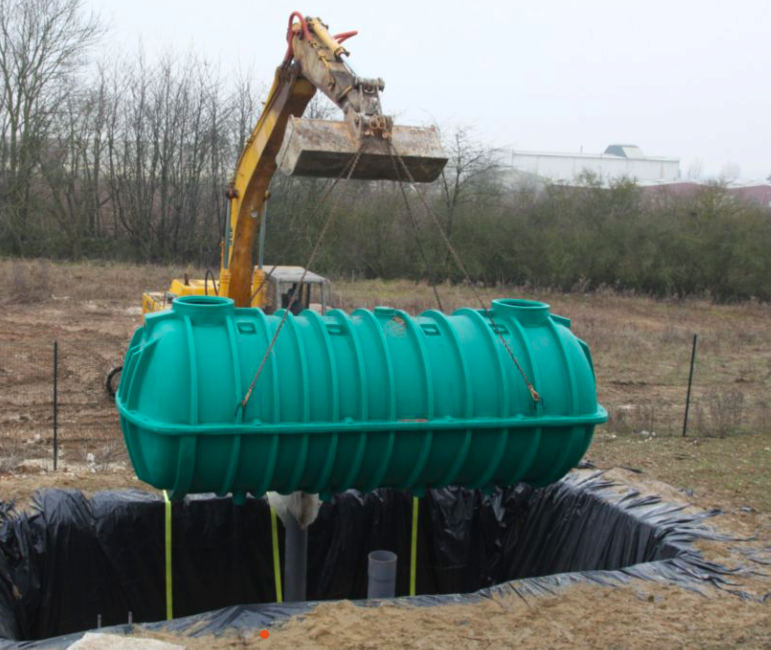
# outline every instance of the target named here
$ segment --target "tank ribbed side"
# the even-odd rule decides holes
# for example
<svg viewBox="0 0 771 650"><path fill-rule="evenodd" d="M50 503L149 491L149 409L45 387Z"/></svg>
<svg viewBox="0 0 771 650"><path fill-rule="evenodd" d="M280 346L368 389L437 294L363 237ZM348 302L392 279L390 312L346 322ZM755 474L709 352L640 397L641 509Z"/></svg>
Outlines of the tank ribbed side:
<svg viewBox="0 0 771 650"><path fill-rule="evenodd" d="M500 342L493 331L491 322L478 311L468 310L464 312L475 322L480 333L480 337L484 340L492 361L497 390L498 406L498 416L502 418L509 417L509 388L506 370L499 352ZM470 481L469 488L480 488L486 486L499 466L503 458L502 454L508 439L509 430L504 428L497 431L494 435L497 439L489 459L488 466L476 477Z"/></svg>
<svg viewBox="0 0 771 650"><path fill-rule="evenodd" d="M319 353L325 367L325 378L331 388L330 400L327 406L330 422L338 422L340 418L339 409L340 399L339 395L338 372L332 350L332 346L324 320L317 313L307 310L303 315L309 319L317 335L321 341ZM339 433L333 432L325 445L326 450L323 454L323 460L319 465L316 476L307 491L311 493L319 493L324 489L332 471L336 455Z"/></svg>
<svg viewBox="0 0 771 650"><path fill-rule="evenodd" d="M233 397L236 404L242 394L240 361L235 326L233 319L227 319L226 328L230 367L234 392ZM224 496L233 490L237 475L239 462L241 455L241 436L232 436L229 446L228 460L220 487L217 491L218 496ZM235 417L235 422L240 424L243 420L243 414L240 409Z"/></svg>
<svg viewBox="0 0 771 650"><path fill-rule="evenodd" d="M334 310L328 315L340 325L350 347L355 364L352 374L357 379L357 420L363 422L369 419L368 385L362 347L357 328L355 328L351 319L346 313L339 310ZM354 451L348 467L343 476L334 486L338 491L344 491L350 488L356 481L363 463L367 440L367 436L362 432L351 434Z"/></svg>
<svg viewBox="0 0 771 650"><path fill-rule="evenodd" d="M431 367L428 359L428 355L422 334L412 317L404 311L399 310L395 313L402 321L408 337L413 345L415 358L417 359L417 372L421 375L422 393L424 400L419 419L424 418L430 422L434 416L434 391ZM414 455L412 471L396 486L402 489L410 489L417 481L427 463L434 437L434 432L429 430L425 432L419 447L419 451Z"/></svg>
<svg viewBox="0 0 771 650"><path fill-rule="evenodd" d="M300 380L299 384L301 411L300 422L305 423L310 422L310 385L308 373L307 356L304 338L300 334L296 319L290 314L286 324L289 334L294 345L299 363ZM297 489L306 468L309 442L309 433L301 434L301 439L297 453L294 468L287 482L276 489L281 492L291 493Z"/></svg>
<svg viewBox="0 0 771 650"><path fill-rule="evenodd" d="M564 372L568 380L570 408L570 413L580 413L578 387L572 361L559 330L568 331L563 328L559 328L551 317L548 323L549 329L557 345L564 368ZM583 443L584 435L584 427L573 426L569 430L569 437L564 446L562 458L554 462L554 472L544 480L544 484L550 483L564 475L575 463L577 453Z"/></svg>
<svg viewBox="0 0 771 650"><path fill-rule="evenodd" d="M362 319L362 341L365 331L371 346L375 351L375 357L380 359L378 370L384 380L382 384L383 403L387 412L386 421L392 421L396 420L396 392L393 365L383 331L378 320L372 312L364 310L356 310L353 315ZM370 463L365 463L372 467L369 478L363 477L362 484L363 491L371 491L380 485L389 468L395 442L396 432L392 430L372 436L375 444L368 445L373 452Z"/></svg>
<svg viewBox="0 0 771 650"><path fill-rule="evenodd" d="M525 480L534 463L541 445L542 427L536 426L528 437L521 436L518 442L516 453L512 453L513 456L520 458L520 462L508 476L504 478L510 484ZM516 318L505 318L505 321L520 342L520 348L523 354L520 360L524 371L536 391L540 393L542 384L538 367L534 360L529 338L526 333L524 328ZM538 415L543 414L544 407L542 401L536 404L530 401L527 406Z"/></svg>
<svg viewBox="0 0 771 650"><path fill-rule="evenodd" d="M431 310L417 317L389 308L343 312L289 314L244 410L236 407L252 382L285 312L268 316L256 309L235 309L226 301L208 303L198 298L148 320L147 326L132 341L116 403L132 461L140 477L178 498L191 491L233 492L236 501L271 490L287 493L298 490L326 495L352 488L368 491L380 486L408 489L419 495L427 488L455 484L486 490L524 480L539 485L558 479L578 461L588 445L595 425L607 417L596 401L593 370L587 348L570 332L568 319L549 316L547 304L511 300L495 301L491 312L463 308L450 316ZM522 371L543 399L536 404L505 346L515 354Z"/></svg>
<svg viewBox="0 0 771 650"><path fill-rule="evenodd" d="M464 351L454 327L443 313L436 311L429 311L423 315L433 319L441 333L448 338L456 360L456 375L460 380L462 417L466 419L473 419L474 411L473 394L471 384L471 379ZM455 438L460 440L454 459L436 482L434 487L443 487L451 484L462 471L468 455L472 436L472 429L467 429L462 432L458 432Z"/></svg>

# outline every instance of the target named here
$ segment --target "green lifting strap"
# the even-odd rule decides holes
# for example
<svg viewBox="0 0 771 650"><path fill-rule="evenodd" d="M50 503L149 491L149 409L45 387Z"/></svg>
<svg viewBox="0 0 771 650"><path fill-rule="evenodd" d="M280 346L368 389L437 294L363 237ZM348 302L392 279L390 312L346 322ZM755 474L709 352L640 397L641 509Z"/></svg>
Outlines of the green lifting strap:
<svg viewBox="0 0 771 650"><path fill-rule="evenodd" d="M173 616L172 563L172 504L168 497L167 491L165 489L163 493L165 513L165 573L166 595L166 616L167 620L171 620Z"/></svg>
<svg viewBox="0 0 771 650"><path fill-rule="evenodd" d="M280 560L277 518L276 513L272 507L270 509L271 529L272 539L273 561L274 577L275 581L276 601L278 603L282 603L283 599L281 579Z"/></svg>
<svg viewBox="0 0 771 650"><path fill-rule="evenodd" d="M412 521L411 536L411 549L410 572L410 579L409 596L415 596L416 594L417 551L418 527L419 503L419 497L413 497Z"/></svg>

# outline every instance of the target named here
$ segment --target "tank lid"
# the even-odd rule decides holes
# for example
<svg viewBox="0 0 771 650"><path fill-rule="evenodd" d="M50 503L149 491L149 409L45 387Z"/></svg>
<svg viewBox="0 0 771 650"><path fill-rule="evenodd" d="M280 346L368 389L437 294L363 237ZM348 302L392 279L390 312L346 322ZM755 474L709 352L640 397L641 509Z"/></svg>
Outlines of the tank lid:
<svg viewBox="0 0 771 650"><path fill-rule="evenodd" d="M208 324L213 324L219 322L224 318L234 313L234 301L229 298L213 296L183 296L173 300L172 305L172 310L176 313L181 315L188 316L197 324L203 325Z"/></svg>
<svg viewBox="0 0 771 650"><path fill-rule="evenodd" d="M524 326L539 326L544 324L548 321L550 305L546 303L521 299L496 299L492 301L493 314L517 319Z"/></svg>

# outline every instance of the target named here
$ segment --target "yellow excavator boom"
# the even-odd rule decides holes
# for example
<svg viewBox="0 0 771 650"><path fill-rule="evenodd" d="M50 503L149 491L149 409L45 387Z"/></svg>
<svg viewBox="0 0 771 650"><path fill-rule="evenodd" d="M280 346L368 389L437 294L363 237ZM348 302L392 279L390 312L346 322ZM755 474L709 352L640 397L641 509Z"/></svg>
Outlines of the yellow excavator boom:
<svg viewBox="0 0 771 650"><path fill-rule="evenodd" d="M253 269L252 256L255 234L259 229L271 180L280 160L282 170L288 174L321 177L340 177L357 153L362 153L351 178L367 180L401 180L391 157L397 151L411 181L428 182L438 177L447 161L437 129L394 126L392 118L382 114L379 95L384 88L384 80L359 78L343 60L349 54L342 43L357 32L349 32L333 36L319 18L305 17L294 11L289 18L286 55L277 70L263 110L242 152L227 193L227 214L222 249L219 283L200 281L174 280L168 295L215 294L232 298L238 306L264 306L268 291L259 291L265 276L261 269ZM299 119L318 89L343 110L343 122ZM147 293L143 301L143 312L167 307L166 294Z"/></svg>

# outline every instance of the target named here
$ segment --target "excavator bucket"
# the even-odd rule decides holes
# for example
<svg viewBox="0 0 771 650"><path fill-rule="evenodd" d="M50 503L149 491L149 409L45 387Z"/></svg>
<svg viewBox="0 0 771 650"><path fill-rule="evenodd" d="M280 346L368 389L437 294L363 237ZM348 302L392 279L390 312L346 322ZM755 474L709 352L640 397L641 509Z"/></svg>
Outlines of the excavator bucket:
<svg viewBox="0 0 771 650"><path fill-rule="evenodd" d="M372 137L364 139L361 157L349 178L363 180L409 180L410 175L415 182L431 182L438 178L448 160L441 143L438 130L433 127L426 128L394 125L390 141ZM344 122L293 118L288 122L282 147L278 155L278 166L286 175L331 178L347 174L349 165L359 149L359 143ZM408 177L401 162L393 157L394 149L410 172Z"/></svg>

